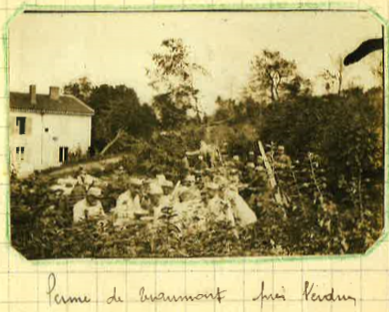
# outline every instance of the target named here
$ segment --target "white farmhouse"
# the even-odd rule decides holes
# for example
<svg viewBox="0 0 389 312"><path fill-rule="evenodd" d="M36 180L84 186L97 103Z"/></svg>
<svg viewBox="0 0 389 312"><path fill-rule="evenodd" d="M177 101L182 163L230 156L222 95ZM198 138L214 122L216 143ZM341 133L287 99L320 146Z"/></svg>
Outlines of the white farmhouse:
<svg viewBox="0 0 389 312"><path fill-rule="evenodd" d="M87 153L91 143L91 121L95 111L75 97L70 95L60 95L58 87L50 87L50 94L36 94L36 87L31 84L29 93L10 92L10 117L9 121L10 125L10 151L11 163L18 173L22 175L28 174L36 170L40 170L51 167L59 166L68 161L70 153L80 152L83 154Z"/></svg>

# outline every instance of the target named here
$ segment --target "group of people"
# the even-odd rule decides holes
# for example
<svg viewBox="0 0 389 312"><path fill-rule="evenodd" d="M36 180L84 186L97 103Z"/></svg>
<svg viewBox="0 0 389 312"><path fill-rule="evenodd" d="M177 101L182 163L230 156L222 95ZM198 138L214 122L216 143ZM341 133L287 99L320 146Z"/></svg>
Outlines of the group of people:
<svg viewBox="0 0 389 312"><path fill-rule="evenodd" d="M245 199L251 208L258 216L262 209L262 204L264 197L273 196L277 204L287 205L287 195L283 192L285 181L292 181L291 173L292 163L291 159L285 152L285 147L281 145L273 147L266 153L262 146L262 151L256 151L252 150L245 154L238 154L230 156L228 152L228 143L222 145L220 150L211 145L203 143L200 149L196 151L187 153L184 159L184 163L189 171L197 176L201 176L209 174L214 175L221 171L223 175L233 179L240 184L239 192ZM209 151L205 154L203 151Z"/></svg>
<svg viewBox="0 0 389 312"><path fill-rule="evenodd" d="M117 228L124 228L132 223L140 220L148 222L152 227L157 228L168 222L174 224L180 231L189 230L205 230L211 221L223 221L228 223L232 226L245 226L256 223L258 212L248 205L252 203L252 199L246 200L240 195L247 189L253 194L258 194L258 190L266 186L268 177L262 156L256 156L254 152L249 152L245 163L237 155L224 161L223 166L210 166L200 153L197 164L189 167L188 174L185 178L174 183L161 174L153 178L144 178L128 175L121 166L117 171L117 183L124 186L124 191L116 197L116 206L104 209L102 202L103 191L108 186L107 182L87 174L82 168L75 176L57 180L57 184L52 186L52 190L66 197L72 213L73 224L86 219L97 218L105 222L109 217ZM281 148L278 154L283 155Z"/></svg>
<svg viewBox="0 0 389 312"><path fill-rule="evenodd" d="M229 180L219 175L212 179L206 176L199 180L195 175L188 175L181 181L174 183L166 179L164 175L159 175L152 179L143 179L136 177L128 178L127 189L117 197L115 206L107 212L102 203L103 194L102 189L105 185L99 179L83 174L76 178L59 179L52 189L62 195L68 197L68 206L72 207L73 223L77 223L84 220L96 218L104 222L110 217L116 227L123 228L134 222L141 220L149 222L153 227L157 228L166 224L167 219L182 231L186 229L196 230L206 230L209 220L229 222L232 227L238 224L244 226L256 222L256 216L239 194L237 181Z"/></svg>

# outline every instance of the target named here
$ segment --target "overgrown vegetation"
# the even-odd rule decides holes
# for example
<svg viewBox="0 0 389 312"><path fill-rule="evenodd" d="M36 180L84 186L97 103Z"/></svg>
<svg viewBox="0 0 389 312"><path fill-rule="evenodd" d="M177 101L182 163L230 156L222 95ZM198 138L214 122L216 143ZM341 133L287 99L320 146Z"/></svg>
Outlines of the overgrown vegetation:
<svg viewBox="0 0 389 312"><path fill-rule="evenodd" d="M266 50L254 58L252 65L252 77L241 100L217 98L215 114L203 117L198 101L199 90L194 87L194 71L205 72L201 66L189 61L190 55L188 48L179 40L169 39L162 43L163 52L155 54L152 59L156 66L155 71L148 72L156 92L152 105L140 104L135 90L124 86L93 86L85 79L67 86L67 90L90 105L96 112L93 122L93 148L99 153L109 145L109 153L125 153L123 160L93 175L105 176L122 166L128 175L153 177L157 174L163 174L174 182L182 180L189 171L183 161L186 152L199 148L201 139L223 148L225 162L237 155L241 158L240 178L247 185L240 193L259 218L255 224L245 228L233 227L225 222L207 221L207 231L193 233L188 231L178 234L170 224L169 209L164 214L164 226L155 233L146 222L136 222L121 231L116 230L109 219L104 230L91 221L73 224L68 205L56 198L49 188L51 182L47 176L36 175L22 181L13 177L11 182L12 226L12 240L16 248L29 258L101 257L177 257L287 255L363 253L377 240L383 228L383 197L384 191L383 148L383 93L382 86L367 90L359 88L346 88L344 81L337 81L337 88L327 88L328 94L312 95L311 82L299 75L295 62L283 59L280 53ZM277 186L271 188L268 172L251 174L244 165L249 161L249 152L259 155L258 140L264 143L269 161L274 172ZM125 186L112 183L105 191L107 198L104 208L108 210L114 204L116 196L125 190ZM292 161L284 166L277 166L277 148L281 144ZM277 193L285 200L282 205L276 199ZM216 169L211 175L221 174Z"/></svg>
<svg viewBox="0 0 389 312"><path fill-rule="evenodd" d="M14 246L29 259L88 257L186 257L291 255L362 253L374 243L381 233L382 221L376 207L368 205L360 210L350 197L350 205L337 205L334 197L328 189L325 177L326 173L320 165L320 157L309 153L303 162L275 170L279 186L272 190L267 183L266 175L251 178L246 175L246 181L250 184L242 194L258 217L257 223L244 228L233 226L225 221L215 221L214 217L207 220L207 228L203 231L180 230L170 221L173 217L171 208L167 206L162 217L163 225L155 230L150 222L134 221L123 229L116 228L110 218L106 219L104 229L99 224L99 220L89 220L73 225L71 207L64 196L59 200L49 188L50 182L47 177L33 176L28 179L12 181L12 237ZM104 191L103 205L107 213L114 207L117 196L126 190L126 184L113 181ZM287 200L287 205L281 205L274 199L279 190ZM129 172L139 170L126 159L121 163ZM177 169L177 165L172 163L164 163L165 167L157 169L166 171L169 167ZM276 157L274 148L270 147L269 158ZM105 175L112 173L115 168L106 168Z"/></svg>

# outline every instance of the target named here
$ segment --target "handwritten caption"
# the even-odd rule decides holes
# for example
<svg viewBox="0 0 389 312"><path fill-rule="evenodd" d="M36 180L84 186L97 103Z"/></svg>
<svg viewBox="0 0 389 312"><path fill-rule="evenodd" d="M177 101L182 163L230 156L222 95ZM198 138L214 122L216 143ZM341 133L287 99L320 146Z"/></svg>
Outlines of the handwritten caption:
<svg viewBox="0 0 389 312"><path fill-rule="evenodd" d="M160 301L165 302L182 302L205 301L205 300L218 302L220 304L223 300L227 298L227 289L216 288L215 292L199 293L191 295L186 295L168 294L164 292L154 293L148 293L145 287L141 287L138 292L139 298L139 302L143 303ZM350 295L337 293L334 288L327 292L319 289L320 293L317 293L318 286L313 282L305 281L302 293L302 300L321 303L326 302L340 302L349 301L356 306L357 298ZM57 305L87 304L92 303L92 297L88 295L81 295L77 294L69 295L65 295L58 291L58 281L55 273L48 274L48 287L46 292L50 306ZM287 301L286 289L281 287L282 291L280 293L268 291L263 280L258 294L251 300L258 302L262 310L264 301ZM114 304L124 304L123 295L118 292L117 287L113 287L111 293L105 299L105 303L109 305Z"/></svg>

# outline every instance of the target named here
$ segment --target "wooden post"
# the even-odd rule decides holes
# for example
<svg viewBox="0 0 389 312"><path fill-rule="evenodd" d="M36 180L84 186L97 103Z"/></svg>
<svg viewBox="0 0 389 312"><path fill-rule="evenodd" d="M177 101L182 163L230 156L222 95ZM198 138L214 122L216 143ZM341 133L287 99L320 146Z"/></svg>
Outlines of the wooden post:
<svg viewBox="0 0 389 312"><path fill-rule="evenodd" d="M260 150L262 157L264 161L264 164L268 174L271 187L274 189L276 186L277 185L275 177L274 172L269 162L266 154L262 143L260 142L262 141L258 141L259 150Z"/></svg>
<svg viewBox="0 0 389 312"><path fill-rule="evenodd" d="M270 164L266 154L262 143L260 142L262 141L258 141L259 150L260 150L262 157L264 161L265 168L266 168L270 183L272 189L276 188L277 184L272 166ZM277 203L278 204L283 205L283 202L281 194L279 189L277 188L276 194L275 195L275 199Z"/></svg>

